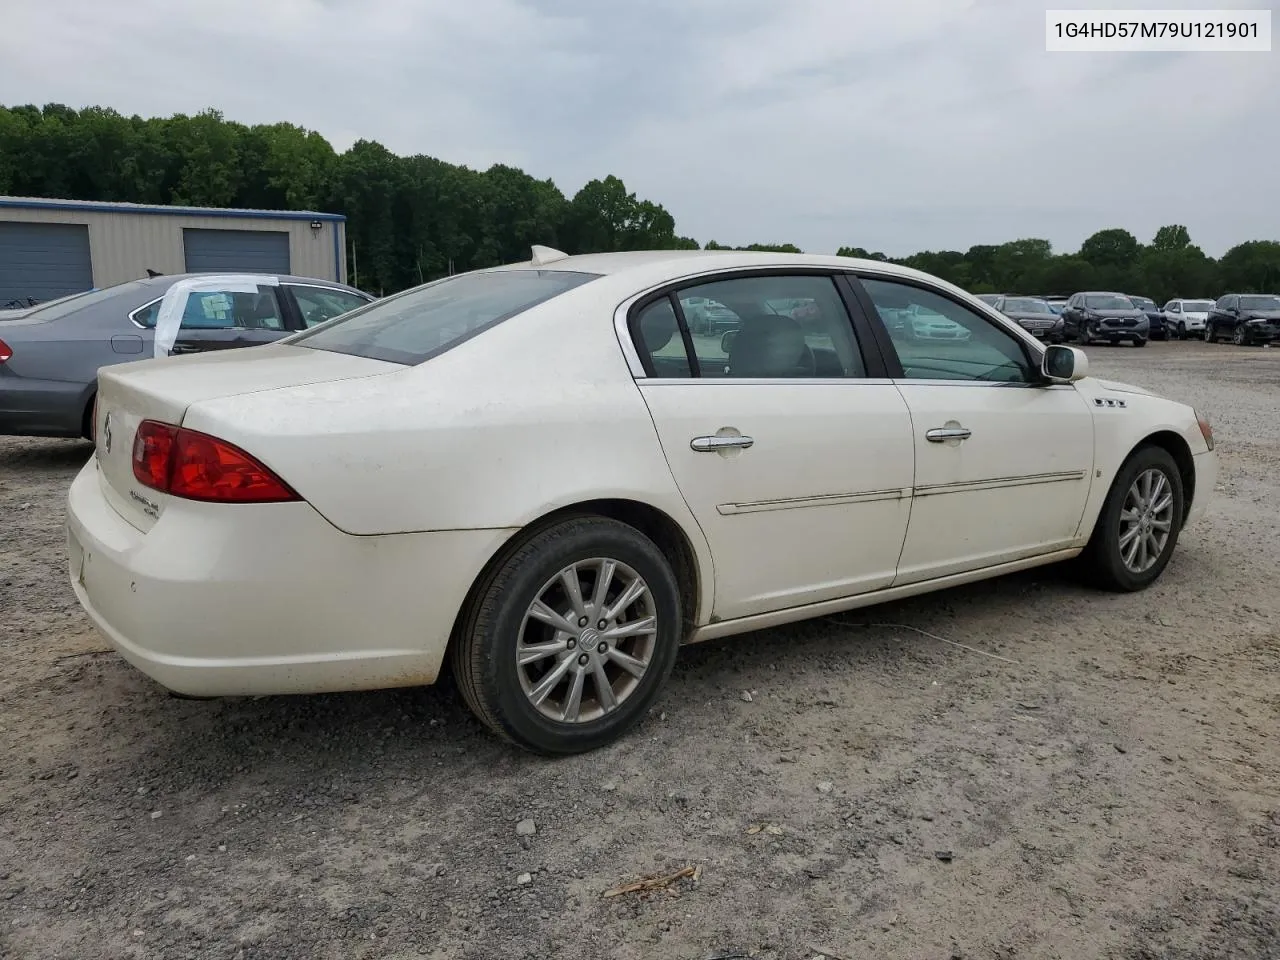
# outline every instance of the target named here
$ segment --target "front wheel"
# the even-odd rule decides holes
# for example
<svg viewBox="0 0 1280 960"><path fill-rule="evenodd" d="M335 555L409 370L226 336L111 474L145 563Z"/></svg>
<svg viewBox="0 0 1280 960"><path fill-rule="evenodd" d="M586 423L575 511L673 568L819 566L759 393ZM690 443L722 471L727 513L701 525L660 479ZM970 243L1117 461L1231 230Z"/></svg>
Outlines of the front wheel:
<svg viewBox="0 0 1280 960"><path fill-rule="evenodd" d="M1133 341L1135 347L1145 347L1149 341L1144 338L1138 338Z"/></svg>
<svg viewBox="0 0 1280 960"><path fill-rule="evenodd" d="M1088 545L1081 557L1086 574L1101 588L1121 592L1144 590L1159 577L1172 555L1181 529L1184 499L1181 475L1171 455L1161 447L1143 446L1133 453L1119 471L1109 492Z"/></svg>
<svg viewBox="0 0 1280 960"><path fill-rule="evenodd" d="M1180 341L1185 341L1187 338L1187 331L1184 323L1179 322L1176 327L1176 339Z"/></svg>
<svg viewBox="0 0 1280 960"><path fill-rule="evenodd" d="M1242 346L1249 345L1250 342L1243 324L1238 324L1234 329L1232 335L1232 341L1235 345Z"/></svg>
<svg viewBox="0 0 1280 960"><path fill-rule="evenodd" d="M620 737L641 719L658 695L674 665L682 627L681 599L675 577L660 548L635 528L608 518L577 515L541 529L511 550L481 584L455 639L451 656L454 673L468 706L488 728L524 748L541 754L573 754L595 749Z"/></svg>

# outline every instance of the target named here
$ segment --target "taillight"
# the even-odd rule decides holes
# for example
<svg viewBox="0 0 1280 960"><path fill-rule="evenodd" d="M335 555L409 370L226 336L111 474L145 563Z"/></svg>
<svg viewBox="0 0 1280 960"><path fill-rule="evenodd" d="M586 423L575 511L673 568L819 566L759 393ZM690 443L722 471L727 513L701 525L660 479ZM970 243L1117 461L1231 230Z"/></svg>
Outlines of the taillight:
<svg viewBox="0 0 1280 960"><path fill-rule="evenodd" d="M230 503L256 503L295 501L301 498L272 472L238 447L206 434L145 419L138 427L133 447L133 469L135 477L144 485L171 495L195 500Z"/></svg>
<svg viewBox="0 0 1280 960"><path fill-rule="evenodd" d="M0 363L3 363L9 360L13 355L12 349L2 340L0 340Z"/></svg>

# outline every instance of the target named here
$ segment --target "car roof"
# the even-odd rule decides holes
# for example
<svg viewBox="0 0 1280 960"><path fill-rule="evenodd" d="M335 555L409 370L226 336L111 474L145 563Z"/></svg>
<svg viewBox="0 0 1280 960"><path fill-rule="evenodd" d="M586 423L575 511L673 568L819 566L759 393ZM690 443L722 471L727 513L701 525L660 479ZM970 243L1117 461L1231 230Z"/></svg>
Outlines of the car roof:
<svg viewBox="0 0 1280 960"><path fill-rule="evenodd" d="M137 278L136 282L149 286L166 287L182 279L195 278L210 278L229 275L242 276L245 272L229 271L224 270L213 272L173 274L163 274L152 277ZM263 273L263 276L277 277L280 282L299 284L327 286L351 289L355 289L341 282L324 279L283 274Z"/></svg>
<svg viewBox="0 0 1280 960"><path fill-rule="evenodd" d="M637 251L598 253L562 256L537 262L530 260L484 269L478 272L538 269L556 271L573 271L608 276L638 273L674 280L712 270L772 267L810 267L868 271L906 278L924 279L936 284L938 278L914 269L883 261L843 257L831 255L717 250L643 250Z"/></svg>

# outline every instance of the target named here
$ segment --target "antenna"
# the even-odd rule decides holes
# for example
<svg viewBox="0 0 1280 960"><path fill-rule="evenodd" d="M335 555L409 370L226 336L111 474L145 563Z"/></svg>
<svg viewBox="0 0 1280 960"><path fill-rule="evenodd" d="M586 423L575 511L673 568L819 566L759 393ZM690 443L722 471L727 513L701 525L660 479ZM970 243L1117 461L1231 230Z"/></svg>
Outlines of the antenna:
<svg viewBox="0 0 1280 960"><path fill-rule="evenodd" d="M531 261L533 266L540 266L552 262L568 258L568 254L556 249L540 245L533 245L531 248Z"/></svg>

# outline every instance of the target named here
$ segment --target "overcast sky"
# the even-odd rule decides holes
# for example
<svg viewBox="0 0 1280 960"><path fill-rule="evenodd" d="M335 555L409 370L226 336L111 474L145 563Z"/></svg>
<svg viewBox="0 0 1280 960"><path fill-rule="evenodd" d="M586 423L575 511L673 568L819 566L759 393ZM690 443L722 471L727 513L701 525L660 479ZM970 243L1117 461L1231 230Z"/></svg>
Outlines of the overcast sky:
<svg viewBox="0 0 1280 960"><path fill-rule="evenodd" d="M1044 3L1017 0L171 0L1 0L0 103L102 104L130 114L163 115L214 106L241 123L289 121L318 130L340 150L365 137L400 153L423 153L482 169L499 161L554 181L570 197L586 180L616 173L638 195L661 203L675 216L679 233L722 243L791 242L816 253L851 244L896 255L1033 236L1049 238L1057 251L1073 250L1094 230L1120 225L1147 243L1160 225L1180 221L1212 256L1245 239L1280 239L1280 44L1269 54L1051 54L1044 51ZM1278 7L1275 0L1129 2L1124 7Z"/></svg>

